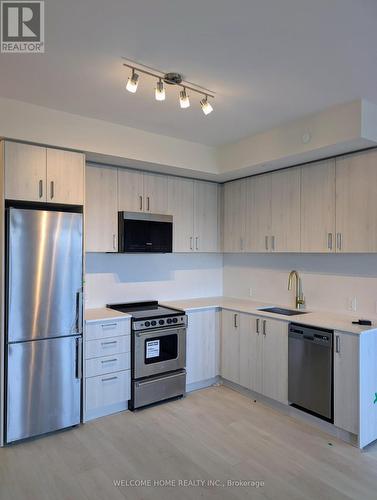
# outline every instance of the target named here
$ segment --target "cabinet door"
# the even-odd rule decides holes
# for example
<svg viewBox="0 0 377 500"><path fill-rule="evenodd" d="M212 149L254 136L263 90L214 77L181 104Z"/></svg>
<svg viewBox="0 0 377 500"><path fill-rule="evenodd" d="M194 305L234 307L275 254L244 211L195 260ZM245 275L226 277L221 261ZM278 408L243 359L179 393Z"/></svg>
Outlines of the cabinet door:
<svg viewBox="0 0 377 500"><path fill-rule="evenodd" d="M46 148L24 144L5 141L5 199L32 201L46 201Z"/></svg>
<svg viewBox="0 0 377 500"><path fill-rule="evenodd" d="M300 252L300 176L301 168L290 168L285 170L279 171L271 174L271 250L278 252Z"/></svg>
<svg viewBox="0 0 377 500"><path fill-rule="evenodd" d="M334 365L334 424L340 428L355 434L359 434L359 340L358 336L341 332L335 332Z"/></svg>
<svg viewBox="0 0 377 500"><path fill-rule="evenodd" d="M240 341L239 314L232 311L222 310L221 343L221 376L225 379L233 382L239 384L240 372L239 366L240 360Z"/></svg>
<svg viewBox="0 0 377 500"><path fill-rule="evenodd" d="M69 151L47 148L47 201L53 203L58 203L74 205L84 205L84 184L85 158L83 154Z"/></svg>
<svg viewBox="0 0 377 500"><path fill-rule="evenodd" d="M144 211L156 214L166 214L168 210L168 177L163 175L144 173Z"/></svg>
<svg viewBox="0 0 377 500"><path fill-rule="evenodd" d="M135 171L119 168L118 171L118 211L127 211L136 212L145 210L143 195L143 173Z"/></svg>
<svg viewBox="0 0 377 500"><path fill-rule="evenodd" d="M196 311L188 313L187 344L186 360L187 380L187 384L206 381L219 375L220 337L219 312L214 309L200 311Z"/></svg>
<svg viewBox="0 0 377 500"><path fill-rule="evenodd" d="M195 181L194 188L194 225L195 251L204 252L219 252L218 222L218 185L214 183L208 182Z"/></svg>
<svg viewBox="0 0 377 500"><path fill-rule="evenodd" d="M168 213L173 215L173 252L191 252L194 248L194 237L193 233L194 229L194 181L175 177L168 177Z"/></svg>
<svg viewBox="0 0 377 500"><path fill-rule="evenodd" d="M252 225L254 233L253 251L258 252L266 252L271 251L271 240L270 236L271 230L271 174L266 174L257 176L249 180L253 186L253 202L251 212L248 216L253 218Z"/></svg>
<svg viewBox="0 0 377 500"><path fill-rule="evenodd" d="M335 160L328 160L311 165L302 167L301 172L301 252L317 252L330 253L335 251Z"/></svg>
<svg viewBox="0 0 377 500"><path fill-rule="evenodd" d="M117 250L117 169L109 167L87 166L86 171L85 228L86 252L113 252Z"/></svg>
<svg viewBox="0 0 377 500"><path fill-rule="evenodd" d="M223 242L224 252L242 252L244 247L245 233L246 199L245 201L246 187L246 180L239 180L226 183L224 186L224 190L223 227Z"/></svg>
<svg viewBox="0 0 377 500"><path fill-rule="evenodd" d="M263 337L263 394L272 399L285 403L287 403L288 397L288 327L286 322L261 318L261 330Z"/></svg>
<svg viewBox="0 0 377 500"><path fill-rule="evenodd" d="M377 198L376 194L377 184L377 150L343 157L336 160L336 220L337 242L337 252L377 252Z"/></svg>

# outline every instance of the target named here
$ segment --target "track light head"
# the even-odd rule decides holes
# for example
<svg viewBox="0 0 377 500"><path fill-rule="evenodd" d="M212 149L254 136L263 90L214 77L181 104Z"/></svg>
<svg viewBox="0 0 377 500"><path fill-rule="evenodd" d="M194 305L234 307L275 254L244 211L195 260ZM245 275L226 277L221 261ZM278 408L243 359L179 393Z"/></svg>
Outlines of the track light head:
<svg viewBox="0 0 377 500"><path fill-rule="evenodd" d="M210 114L213 110L213 109L212 105L208 102L208 96L205 97L205 98L200 101L201 107L204 114L206 115Z"/></svg>
<svg viewBox="0 0 377 500"><path fill-rule="evenodd" d="M180 102L180 106L182 109L190 107L190 103L188 95L185 88L184 87L182 91L180 91L180 99L179 97Z"/></svg>
<svg viewBox="0 0 377 500"><path fill-rule="evenodd" d="M160 79L157 83L155 91L155 99L158 101L164 101L165 99L166 98L164 85L162 79Z"/></svg>
<svg viewBox="0 0 377 500"><path fill-rule="evenodd" d="M130 78L129 76L126 86L126 88L129 92L134 93L138 90L137 89L139 81L139 75L135 73L135 71L136 70L132 69L132 74Z"/></svg>

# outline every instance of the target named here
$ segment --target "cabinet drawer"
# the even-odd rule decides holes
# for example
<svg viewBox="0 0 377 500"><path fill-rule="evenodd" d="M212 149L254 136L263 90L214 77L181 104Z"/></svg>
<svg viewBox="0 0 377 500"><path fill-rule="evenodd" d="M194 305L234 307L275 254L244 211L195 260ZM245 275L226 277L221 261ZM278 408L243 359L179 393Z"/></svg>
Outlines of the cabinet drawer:
<svg viewBox="0 0 377 500"><path fill-rule="evenodd" d="M118 321L104 321L92 323L86 323L86 340L92 340L131 334L130 333L130 319L123 319Z"/></svg>
<svg viewBox="0 0 377 500"><path fill-rule="evenodd" d="M130 370L120 371L120 372L88 378L85 380L86 388L86 412L102 409L100 408L105 407L126 401L130 399Z"/></svg>
<svg viewBox="0 0 377 500"><path fill-rule="evenodd" d="M99 358L94 358L86 360L86 377L91 377L119 371L123 370L130 369L130 352Z"/></svg>
<svg viewBox="0 0 377 500"><path fill-rule="evenodd" d="M96 358L106 356L122 353L129 352L130 350L130 335L125 336L104 338L104 339L87 341L85 346L86 348L86 359Z"/></svg>

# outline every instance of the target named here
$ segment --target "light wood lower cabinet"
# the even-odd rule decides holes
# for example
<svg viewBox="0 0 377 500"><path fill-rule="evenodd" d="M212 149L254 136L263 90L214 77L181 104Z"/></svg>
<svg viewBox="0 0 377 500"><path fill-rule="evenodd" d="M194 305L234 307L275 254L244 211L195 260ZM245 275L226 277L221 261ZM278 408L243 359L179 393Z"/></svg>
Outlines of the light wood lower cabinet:
<svg viewBox="0 0 377 500"><path fill-rule="evenodd" d="M131 365L130 318L123 318L115 321L109 320L87 322L85 326L85 340L84 355L85 359L84 370L84 402L84 421L127 409L131 390L131 380L130 369Z"/></svg>
<svg viewBox="0 0 377 500"><path fill-rule="evenodd" d="M279 320L273 320L233 311L222 310L221 374L223 378L283 403L287 403L288 395L288 330L287 323Z"/></svg>
<svg viewBox="0 0 377 500"><path fill-rule="evenodd" d="M359 434L359 340L359 336L341 332L335 332L334 343L335 341L334 352L334 424L338 427L352 433Z"/></svg>
<svg viewBox="0 0 377 500"><path fill-rule="evenodd" d="M220 339L220 312L215 309L208 309L208 310L188 312L188 322L186 348L186 363L187 377L186 381L187 385L197 383L208 381L219 375Z"/></svg>

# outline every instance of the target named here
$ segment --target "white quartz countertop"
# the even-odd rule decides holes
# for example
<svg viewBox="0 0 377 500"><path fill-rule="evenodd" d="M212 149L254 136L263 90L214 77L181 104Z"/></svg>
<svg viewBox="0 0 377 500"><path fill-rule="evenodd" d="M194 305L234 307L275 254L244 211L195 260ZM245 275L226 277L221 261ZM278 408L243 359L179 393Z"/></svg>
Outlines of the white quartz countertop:
<svg viewBox="0 0 377 500"><path fill-rule="evenodd" d="M309 311L305 314L294 316L287 316L263 311L259 308L275 306L294 309L292 306L279 304L272 304L244 299L220 296L216 297L198 298L168 301L161 301L161 304L182 310L187 312L191 311L207 309L216 307L236 311L242 313L247 313L273 319L313 326L357 334L376 329L377 333L377 316L368 316L353 314L343 314L321 311ZM355 321L359 319L370 319L372 322L372 326L363 326L351 324Z"/></svg>
<svg viewBox="0 0 377 500"><path fill-rule="evenodd" d="M125 318L131 318L130 314L120 312L109 308L103 307L104 308L99 308L85 309L85 322L92 322L104 320L117 320Z"/></svg>

